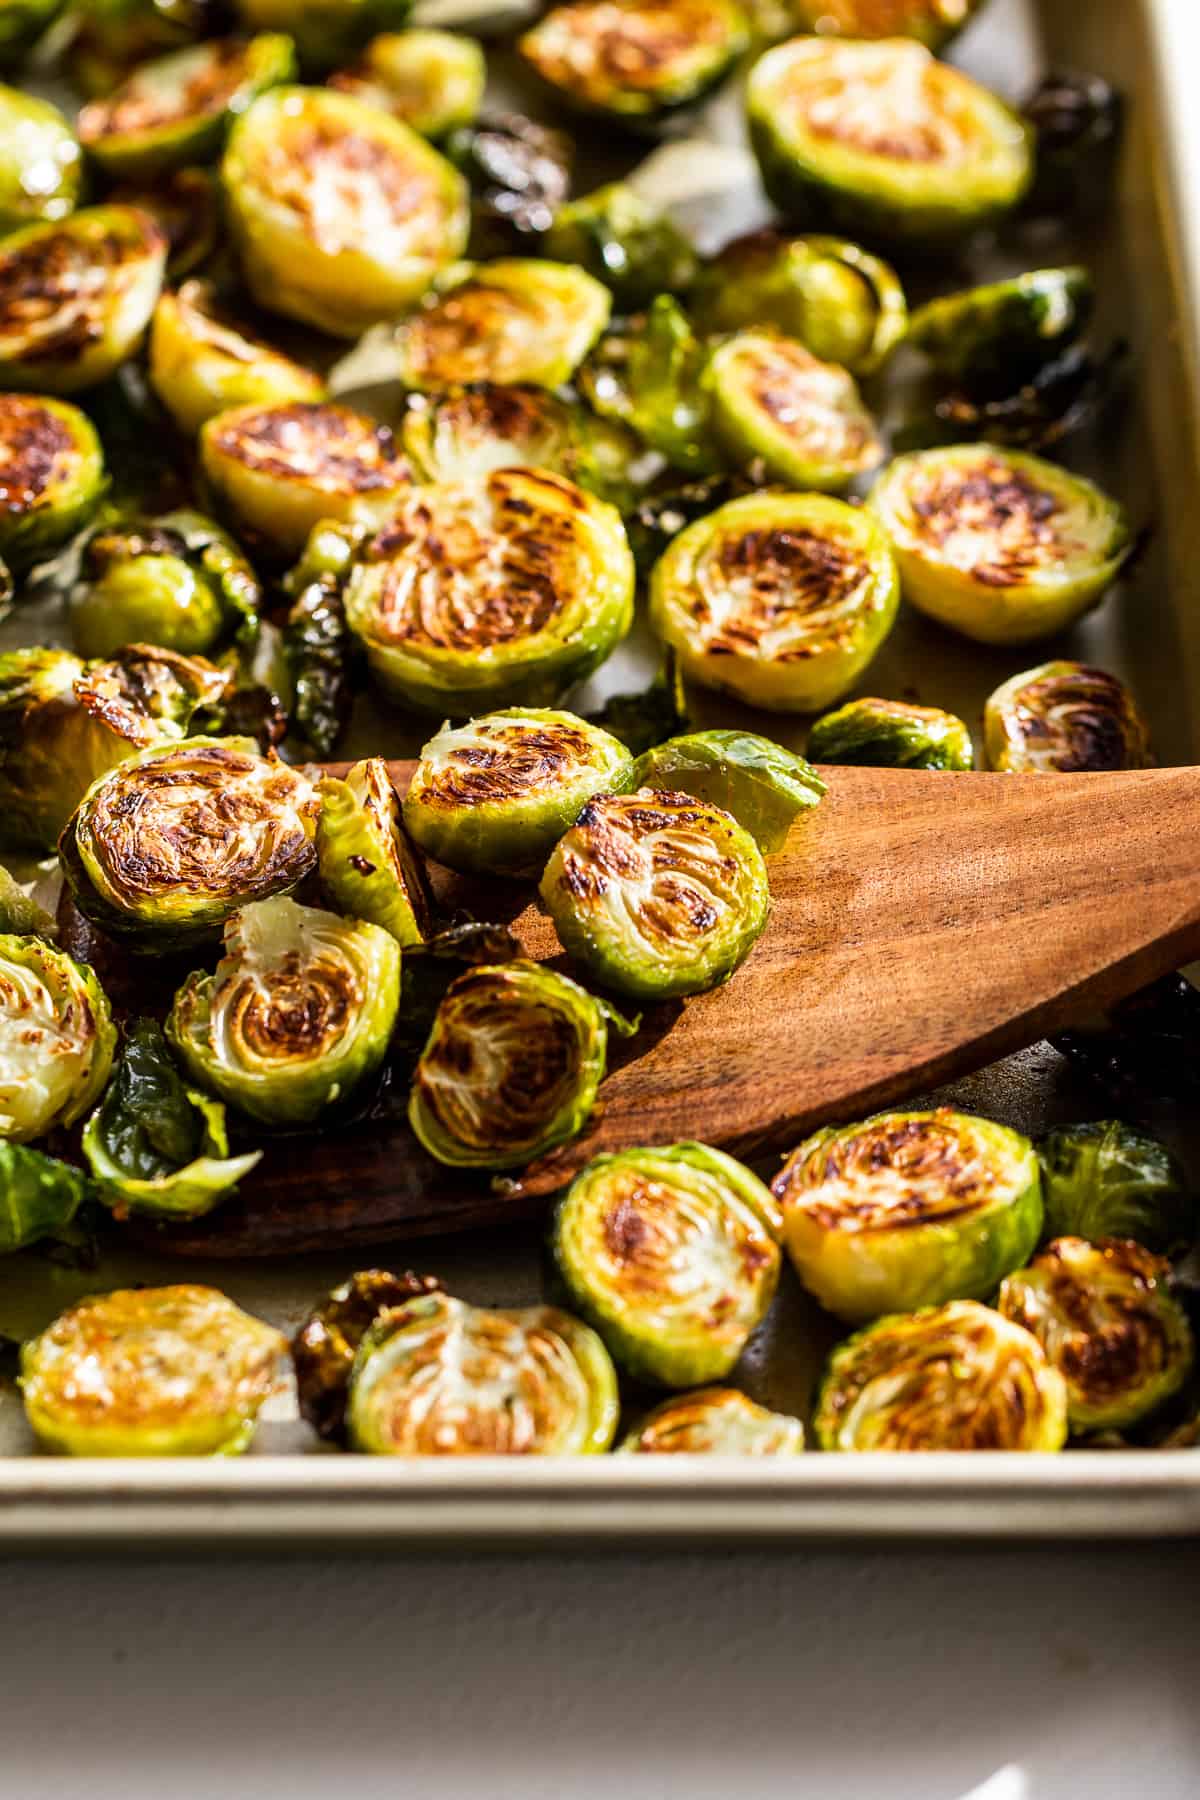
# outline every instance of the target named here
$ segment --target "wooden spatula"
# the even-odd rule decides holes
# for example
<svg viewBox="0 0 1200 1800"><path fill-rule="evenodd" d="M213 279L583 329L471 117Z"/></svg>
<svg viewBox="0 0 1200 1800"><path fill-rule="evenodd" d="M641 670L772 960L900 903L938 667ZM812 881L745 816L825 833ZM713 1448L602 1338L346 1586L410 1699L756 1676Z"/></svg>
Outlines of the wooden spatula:
<svg viewBox="0 0 1200 1800"><path fill-rule="evenodd" d="M854 1118L1059 1030L1200 954L1200 769L1176 768L1115 775L1003 776L840 768L827 770L829 797L794 828L785 850L769 861L774 908L765 934L729 986L683 1004L651 1009L632 1044L615 1044L602 1105L584 1136L497 1193L486 1178L445 1169L426 1156L403 1127L364 1126L276 1144L236 1201L206 1219L155 1238L166 1249L209 1255L268 1255L451 1231L531 1215L593 1154L627 1145L696 1137L749 1158L788 1149L814 1125ZM485 916L511 916L523 896L496 884L484 891L448 877L441 896ZM529 954L544 960L561 954L552 927L526 891L512 924ZM412 765L397 762L391 772L403 793Z"/></svg>

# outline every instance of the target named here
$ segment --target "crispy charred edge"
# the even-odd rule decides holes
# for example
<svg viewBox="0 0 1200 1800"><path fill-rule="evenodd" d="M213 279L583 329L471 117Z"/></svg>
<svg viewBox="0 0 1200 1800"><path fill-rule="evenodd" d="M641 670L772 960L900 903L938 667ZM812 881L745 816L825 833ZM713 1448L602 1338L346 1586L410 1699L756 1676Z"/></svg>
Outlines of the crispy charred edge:
<svg viewBox="0 0 1200 1800"><path fill-rule="evenodd" d="M352 494L374 492L403 485L411 474L390 428L333 402L295 402L238 412L213 428L210 440L215 452L256 472L281 479L315 483L325 489Z"/></svg>
<svg viewBox="0 0 1200 1800"><path fill-rule="evenodd" d="M356 1354L368 1330L385 1313L403 1306L407 1301L442 1291L442 1283L434 1276L418 1276L410 1271L400 1275L377 1269L358 1272L328 1295L298 1330L290 1343L301 1415L324 1441L345 1442L345 1414L350 1378Z"/></svg>
<svg viewBox="0 0 1200 1800"><path fill-rule="evenodd" d="M64 417L37 397L11 393L0 394L0 491L3 511L9 515L26 511L44 501L56 484L62 481L82 455L81 447Z"/></svg>
<svg viewBox="0 0 1200 1800"><path fill-rule="evenodd" d="M176 718L180 709L189 713L203 706L216 706L231 693L236 679L231 670L218 667L205 659L147 644L129 645L114 658L87 665L73 686L76 703L117 735L147 748L161 738L161 721Z"/></svg>
<svg viewBox="0 0 1200 1800"><path fill-rule="evenodd" d="M928 1118L878 1118L850 1132L839 1132L810 1148L803 1145L790 1156L772 1183L772 1191L782 1207L799 1204L826 1231L852 1224L856 1230L902 1231L934 1222L940 1225L985 1210L993 1201L993 1193L980 1168L977 1149L945 1108ZM884 1169L901 1174L911 1184L907 1192L882 1204L868 1192L857 1198L853 1190L858 1177L869 1178ZM805 1197L829 1182L840 1184L843 1191L830 1203L816 1204Z"/></svg>
<svg viewBox="0 0 1200 1800"><path fill-rule="evenodd" d="M93 145L114 137L135 137L156 132L177 123L219 115L236 95L253 68L253 51L246 39L227 38L206 41L205 58L186 81L181 81L168 96L165 88L145 81L138 69L109 96L88 103L79 114L77 133L84 144Z"/></svg>
<svg viewBox="0 0 1200 1800"><path fill-rule="evenodd" d="M1005 739L1016 754L1050 753L1056 743L1063 747L1051 759L1058 772L1116 771L1146 767L1149 755L1147 732L1132 696L1121 680L1092 665L1062 663L1032 678L1015 690L999 707ZM1067 719L1050 717L1053 710L1069 709Z"/></svg>
<svg viewBox="0 0 1200 1800"><path fill-rule="evenodd" d="M558 786L581 771L595 767L595 738L588 730L560 721L510 721L491 725L479 735L487 742L457 746L447 754L446 767L424 770L417 792L422 803L445 811L520 800Z"/></svg>

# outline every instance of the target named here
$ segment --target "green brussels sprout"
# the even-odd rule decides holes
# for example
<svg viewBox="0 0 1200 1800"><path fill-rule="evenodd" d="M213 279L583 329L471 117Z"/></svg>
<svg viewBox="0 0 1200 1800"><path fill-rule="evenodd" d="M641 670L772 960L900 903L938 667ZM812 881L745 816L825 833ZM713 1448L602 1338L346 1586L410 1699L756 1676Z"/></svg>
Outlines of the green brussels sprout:
<svg viewBox="0 0 1200 1800"><path fill-rule="evenodd" d="M906 332L909 313L900 280L890 265L851 242L828 236L790 237L768 228L734 240L704 266L691 297L692 308L705 330L722 332L771 326L802 343L813 354L863 377L877 371Z"/></svg>
<svg viewBox="0 0 1200 1800"><path fill-rule="evenodd" d="M408 466L390 429L342 404L296 401L278 404L248 404L214 415L200 428L199 453L204 476L223 513L242 534L282 555L293 555L302 550L315 526L327 521L372 528L387 520L411 483Z"/></svg>
<svg viewBox="0 0 1200 1800"><path fill-rule="evenodd" d="M349 1385L357 1352L369 1328L386 1312L403 1306L408 1301L440 1291L441 1283L434 1277L372 1269L355 1273L345 1282L334 1288L308 1317L293 1338L291 1347L300 1413L323 1439L344 1442Z"/></svg>
<svg viewBox="0 0 1200 1800"><path fill-rule="evenodd" d="M450 286L439 291L399 328L397 343L400 379L409 389L430 392L481 381L554 387L568 381L609 319L612 298L606 288L581 268L536 258L512 258L476 265Z"/></svg>
<svg viewBox="0 0 1200 1800"><path fill-rule="evenodd" d="M64 0L0 0L0 68L8 68L21 61L25 53L50 25L63 9Z"/></svg>
<svg viewBox="0 0 1200 1800"><path fill-rule="evenodd" d="M697 101L723 80L750 43L749 23L741 6L732 0L579 0L555 6L518 43L525 62L560 98L581 110L627 123L653 121L665 113Z"/></svg>
<svg viewBox="0 0 1200 1800"><path fill-rule="evenodd" d="M1116 771L1145 767L1149 760L1148 733L1133 696L1121 681L1104 671L1076 662L1060 659L1014 675L987 699L984 721L987 764L994 772L1041 773Z"/></svg>
<svg viewBox="0 0 1200 1800"><path fill-rule="evenodd" d="M568 135L515 113L493 113L448 135L444 152L466 178L470 186L472 221L470 237L473 254L494 255L535 242L544 234L570 190L574 145Z"/></svg>
<svg viewBox="0 0 1200 1800"><path fill-rule="evenodd" d="M473 123L482 104L487 76L483 47L474 39L456 32L414 29L396 33L385 32L373 38L353 68L330 75L328 85L393 114L424 137L436 139Z"/></svg>
<svg viewBox="0 0 1200 1800"><path fill-rule="evenodd" d="M707 384L710 350L696 335L684 311L670 295L656 297L648 312L604 336L579 374L579 383L590 404L605 418L627 425L652 449L678 469L698 474L711 474L723 466L712 437L711 398Z"/></svg>
<svg viewBox="0 0 1200 1800"><path fill-rule="evenodd" d="M447 989L413 1075L408 1118L419 1141L431 1155L449 1166L505 1169L520 1166L576 1136L589 1118L605 1068L609 1026L628 1036L634 1029L611 1008L566 977L536 963L518 959L495 967L477 967L458 976Z"/></svg>
<svg viewBox="0 0 1200 1800"><path fill-rule="evenodd" d="M308 778L271 757L262 757L247 740L194 738L141 752L93 783L68 823L59 845L64 871L79 909L102 931L149 953L168 953L213 940L233 915L253 902L288 893L316 867L315 833L320 801Z"/></svg>
<svg viewBox="0 0 1200 1800"><path fill-rule="evenodd" d="M287 1343L283 1336L212 1288L182 1285L121 1290L83 1299L22 1347L20 1383L28 1422L44 1448L63 1454L101 1457L234 1455L249 1448L259 1412L278 1382Z"/></svg>
<svg viewBox="0 0 1200 1800"><path fill-rule="evenodd" d="M87 1196L88 1183L81 1171L57 1159L17 1143L0 1140L0 1253L14 1253L42 1240L60 1235L70 1226Z"/></svg>
<svg viewBox="0 0 1200 1800"><path fill-rule="evenodd" d="M286 32L295 42L303 68L316 74L337 68L363 49L377 34L395 31L406 23L413 0L234 0L235 10L244 28L255 31Z"/></svg>
<svg viewBox="0 0 1200 1800"><path fill-rule="evenodd" d="M616 1447L619 1454L689 1454L754 1456L796 1455L804 1451L804 1430L801 1420L763 1408L736 1389L713 1387L669 1399L649 1413Z"/></svg>
<svg viewBox="0 0 1200 1800"><path fill-rule="evenodd" d="M730 1157L696 1142L657 1148L639 1148L593 1159L575 1180L556 1211L550 1238L554 1262L572 1304L600 1334L616 1361L636 1378L679 1389L728 1376L774 1298L781 1265L779 1213L768 1191L754 1175Z"/></svg>
<svg viewBox="0 0 1200 1800"><path fill-rule="evenodd" d="M317 839L319 871L324 888L334 904L349 915L383 927L404 947L423 942L431 930L432 904L425 875L405 829L398 798L382 758L373 757L354 764L343 779L327 776L320 783L321 811Z"/></svg>
<svg viewBox="0 0 1200 1800"><path fill-rule="evenodd" d="M391 320L421 298L438 272L463 254L469 226L466 187L460 176L427 142L395 118L348 95L330 90L283 86L258 97L233 125L221 170L230 222L251 294L264 307L343 338L355 338L371 324Z"/></svg>
<svg viewBox="0 0 1200 1800"><path fill-rule="evenodd" d="M108 96L91 101L79 114L79 141L102 170L112 177L139 179L156 177L190 163L209 161L218 154L229 126L258 93L296 78L295 55L290 37L264 34L250 39L220 38L193 45L141 64Z"/></svg>
<svg viewBox="0 0 1200 1800"><path fill-rule="evenodd" d="M72 1124L92 1107L109 1078L116 1041L109 1004L93 972L39 938L0 935L0 1137L19 1143L42 1137L55 1128Z"/></svg>
<svg viewBox="0 0 1200 1800"><path fill-rule="evenodd" d="M386 1054L399 1003L401 954L394 937L377 925L338 916L279 896L243 907L225 926L224 953L214 975L194 972L177 994L167 1023L167 1036L192 1078L250 1116L271 1125L310 1125L336 1101L343 1101L377 1071Z"/></svg>
<svg viewBox="0 0 1200 1800"><path fill-rule="evenodd" d="M1026 1261L1039 1239L1044 1219L1039 1164L1030 1140L999 1124L942 1108L934 1112L883 1113L856 1125L819 1130L792 1152L771 1186L783 1216L784 1242L802 1283L828 1311L853 1324L958 1299L986 1299L1003 1277Z"/></svg>
<svg viewBox="0 0 1200 1800"><path fill-rule="evenodd" d="M166 281L181 281L215 256L223 230L219 184L215 173L211 168L187 167L173 171L153 183L128 182L116 185L108 196L111 202L135 207L152 217L167 240Z"/></svg>
<svg viewBox="0 0 1200 1800"><path fill-rule="evenodd" d="M346 1414L348 1440L355 1450L381 1455L575 1455L604 1453L615 1436L619 1412L616 1375L602 1342L588 1327L559 1310L545 1306L492 1312L437 1292L386 1310L366 1332L354 1362Z"/></svg>
<svg viewBox="0 0 1200 1800"><path fill-rule="evenodd" d="M467 718L483 708L553 704L603 662L632 625L634 566L619 514L611 506L547 471L512 468L494 472L478 483L417 486L400 500L386 526L367 543L345 582L344 601L348 626L366 650L369 670L386 696L421 711Z"/></svg>
<svg viewBox="0 0 1200 1800"><path fill-rule="evenodd" d="M465 872L515 876L539 875L552 849L592 796L626 786L633 760L625 746L609 734L570 712L516 708L482 716L456 728L446 726L424 746L404 804L404 819L417 844L440 863Z"/></svg>
<svg viewBox="0 0 1200 1800"><path fill-rule="evenodd" d="M983 4L983 0L788 0L794 31L819 32L860 39L911 37L937 51L958 33Z"/></svg>
<svg viewBox="0 0 1200 1800"><path fill-rule="evenodd" d="M1130 1239L1105 1239L1093 1244L1080 1237L1059 1237L1002 1283L997 1304L1002 1316L1033 1334L1066 1384L1069 1423L1074 1432L1126 1428L1156 1411L1186 1384L1194 1365L1194 1344L1185 1309L1168 1291L1169 1263Z"/></svg>
<svg viewBox="0 0 1200 1800"><path fill-rule="evenodd" d="M827 786L805 760L780 745L755 734L737 730L709 730L671 738L643 753L635 765L629 786L689 794L727 811L754 837L764 855L782 850L794 818L819 804Z"/></svg>
<svg viewBox="0 0 1200 1800"><path fill-rule="evenodd" d="M878 42L841 41L815 36L796 38L767 52L753 68L746 92L751 139L768 193L784 216L865 234L871 241L929 243L962 237L1016 207L1029 185L1033 171L1030 132L1020 118L996 96L963 73L935 59L923 45L898 39Z"/></svg>
<svg viewBox="0 0 1200 1800"><path fill-rule="evenodd" d="M1066 1384L1032 1334L976 1301L964 1300L880 1320L855 1334L833 1352L817 1400L813 1423L815 1446L824 1451L993 1451L1056 1452L1064 1446L1068 1429Z"/></svg>
<svg viewBox="0 0 1200 1800"><path fill-rule="evenodd" d="M72 212L78 200L82 181L82 159L79 144L59 109L47 102L12 87L0 86L0 234L34 223L62 221ZM0 7L0 42L2 46L4 9Z"/></svg>
<svg viewBox="0 0 1200 1800"><path fill-rule="evenodd" d="M686 794L645 790L591 799L556 846L539 887L564 948L600 985L651 1002L703 992L722 984L742 964L765 927L770 903L766 867L755 839L727 811Z"/></svg>
<svg viewBox="0 0 1200 1800"><path fill-rule="evenodd" d="M899 457L882 473L869 501L891 544L906 599L920 611L979 643L998 645L1021 644L1057 634L1099 604L1133 548L1133 537L1121 506L1092 483L1039 458L984 443L933 449Z"/></svg>
<svg viewBox="0 0 1200 1800"><path fill-rule="evenodd" d="M348 720L353 700L350 675L351 641L338 581L331 575L309 581L299 591L282 629L284 660L292 691L290 724L319 757L330 757Z"/></svg>
<svg viewBox="0 0 1200 1800"><path fill-rule="evenodd" d="M81 654L92 657L114 656L123 645L144 642L188 654L206 652L236 629L252 635L257 623L262 594L256 575L230 538L201 514L182 511L153 520L101 526L90 535L82 554L80 577L70 594L70 619L73 638Z"/></svg>
<svg viewBox="0 0 1200 1800"><path fill-rule="evenodd" d="M9 869L0 864L0 933L21 936L35 936L50 940L57 936L57 923L53 916L43 907L37 897L38 881L19 882Z"/></svg>
<svg viewBox="0 0 1200 1800"><path fill-rule="evenodd" d="M1091 316L1095 296L1090 272L1081 267L1040 270L935 299L913 312L907 341L926 356L941 375L988 385L1002 379L1011 389L1023 375L1034 373L1077 338Z"/></svg>
<svg viewBox="0 0 1200 1800"><path fill-rule="evenodd" d="M648 305L660 293L679 295L691 286L699 266L694 246L669 217L644 200L636 189L623 182L613 182L559 208L544 240L548 254L563 262L579 264L611 290L618 305L627 312Z"/></svg>
<svg viewBox="0 0 1200 1800"><path fill-rule="evenodd" d="M1161 1141L1117 1119L1062 1126L1050 1132L1038 1145L1045 1207L1045 1237L1079 1237L1094 1243L1105 1237L1132 1239L1163 1255L1196 1238L1197 1205L1181 1165Z"/></svg>
<svg viewBox="0 0 1200 1800"><path fill-rule="evenodd" d="M149 215L131 207L108 205L83 209L58 222L31 225L0 240L0 383L9 388L67 394L95 385L108 377L135 351L153 311L163 279L167 251L166 238Z"/></svg>
<svg viewBox="0 0 1200 1800"><path fill-rule="evenodd" d="M19 573L55 552L85 524L98 505L107 485L101 442L89 418L73 404L37 395L6 393L0 396L0 551L13 570Z"/></svg>
<svg viewBox="0 0 1200 1800"><path fill-rule="evenodd" d="M815 761L827 764L915 768L948 771L968 771L974 769L974 749L969 729L960 718L940 709L866 696L849 703L815 721L808 738L808 753Z"/></svg>
<svg viewBox="0 0 1200 1800"><path fill-rule="evenodd" d="M771 711L816 711L839 700L861 676L888 635L898 610L900 582L886 536L869 514L838 500L817 495L767 493L734 500L680 532L657 564L651 577L650 616L654 630L677 654L684 675Z"/></svg>
<svg viewBox="0 0 1200 1800"><path fill-rule="evenodd" d="M735 465L761 465L766 478L805 490L840 493L859 475L879 466L885 454L872 417L862 400L853 376L840 366L820 361L799 343L770 331L743 331L730 338L711 355L706 374L715 432L725 453Z"/></svg>

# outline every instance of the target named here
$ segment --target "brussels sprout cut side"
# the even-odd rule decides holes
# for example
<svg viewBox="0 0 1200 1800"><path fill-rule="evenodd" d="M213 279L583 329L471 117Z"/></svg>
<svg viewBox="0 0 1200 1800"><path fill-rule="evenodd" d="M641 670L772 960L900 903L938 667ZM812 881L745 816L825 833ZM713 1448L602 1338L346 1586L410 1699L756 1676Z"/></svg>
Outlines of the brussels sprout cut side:
<svg viewBox="0 0 1200 1800"><path fill-rule="evenodd" d="M699 265L692 245L670 219L643 200L636 189L622 182L613 182L559 208L545 239L547 253L565 262L580 265L611 290L618 305L627 311L646 306L660 293L680 295L690 287Z"/></svg>
<svg viewBox="0 0 1200 1800"><path fill-rule="evenodd" d="M761 464L767 478L802 489L826 492L843 492L856 476L877 467L884 457L883 447L853 377L844 368L822 362L795 341L764 331L744 331L727 340L712 356L706 372L716 431L727 456L737 465Z"/></svg>
<svg viewBox="0 0 1200 1800"><path fill-rule="evenodd" d="M757 1456L794 1455L804 1451L804 1432L801 1420L760 1407L737 1389L709 1388L669 1400L652 1411L618 1446L618 1453Z"/></svg>
<svg viewBox="0 0 1200 1800"><path fill-rule="evenodd" d="M1104 1238L1132 1239L1164 1255L1194 1241L1197 1223L1197 1204L1181 1165L1162 1142L1122 1120L1106 1120L1058 1127L1038 1143L1045 1205L1045 1237L1078 1237L1095 1243Z"/></svg>
<svg viewBox="0 0 1200 1800"><path fill-rule="evenodd" d="M754 837L764 855L782 849L794 818L817 805L826 791L825 784L804 759L772 741L752 733L732 730L712 730L671 738L645 752L637 761L629 786L688 794L727 811Z"/></svg>
<svg viewBox="0 0 1200 1800"><path fill-rule="evenodd" d="M1094 294L1090 273L1084 268L1034 270L1021 276L930 301L912 314L907 341L930 360L939 373L976 384L1004 383L1007 392L1056 356L1080 334L1091 316Z"/></svg>
<svg viewBox="0 0 1200 1800"><path fill-rule="evenodd" d="M19 1143L40 1138L56 1127L70 1125L92 1106L108 1080L117 1039L108 1002L92 971L36 937L1 935L0 940L0 1137Z"/></svg>
<svg viewBox="0 0 1200 1800"><path fill-rule="evenodd" d="M948 43L980 9L984 0L787 0L795 30L863 39L910 37L936 51Z"/></svg>
<svg viewBox="0 0 1200 1800"><path fill-rule="evenodd" d="M384 759L373 757L354 764L344 780L327 775L320 784L321 810L317 841L319 870L323 886L335 905L350 916L382 926L404 947L423 942L430 932L432 905L424 872L408 838Z"/></svg>
<svg viewBox="0 0 1200 1800"><path fill-rule="evenodd" d="M583 0L553 7L518 45L528 65L561 99L586 112L609 116L625 123L653 120L663 113L698 100L722 80L748 46L751 37L745 12L731 0Z"/></svg>
<svg viewBox="0 0 1200 1800"><path fill-rule="evenodd" d="M902 767L959 772L974 769L974 749L969 729L961 719L939 709L866 696L816 720L809 735L808 754L819 763L867 766Z"/></svg>
<svg viewBox="0 0 1200 1800"><path fill-rule="evenodd" d="M472 38L446 31L417 29L396 33L387 31L373 38L354 67L330 76L328 85L393 114L424 137L438 139L473 122L482 103L486 81L486 65L482 46Z"/></svg>
<svg viewBox="0 0 1200 1800"><path fill-rule="evenodd" d="M239 1454L250 1445L259 1412L278 1381L287 1344L279 1332L244 1312L218 1291L193 1284L112 1292L80 1301L22 1349L20 1380L27 1419L44 1448L63 1454L95 1457Z"/></svg>
<svg viewBox="0 0 1200 1800"><path fill-rule="evenodd" d="M555 387L568 381L608 321L612 303L608 289L582 268L535 258L511 258L478 265L460 281L439 293L400 328L398 343L400 378L409 389L432 392L476 382Z"/></svg>
<svg viewBox="0 0 1200 1800"><path fill-rule="evenodd" d="M149 335L149 379L155 392L184 434L193 435L210 419L223 411L250 405L267 408L319 402L324 398L324 383L314 372L268 346L218 303L211 284L192 280L175 293L164 293L155 309Z"/></svg>
<svg viewBox="0 0 1200 1800"><path fill-rule="evenodd" d="M14 87L0 86L0 234L40 221L51 222L66 219L78 201L82 179L82 157L77 140L59 109ZM4 9L0 8L0 52L2 47Z"/></svg>
<svg viewBox="0 0 1200 1800"><path fill-rule="evenodd" d="M349 1385L357 1352L367 1331L384 1313L401 1307L408 1301L439 1291L440 1284L435 1277L418 1277L410 1272L399 1276L383 1270L373 1269L356 1273L330 1292L307 1319L293 1338L291 1348L301 1414L325 1440L343 1441Z"/></svg>
<svg viewBox="0 0 1200 1800"><path fill-rule="evenodd" d="M207 651L236 631L250 636L256 628L262 595L258 579L229 536L200 514L180 511L156 521L131 521L126 525L103 526L91 535L83 552L80 578L69 597L73 639L82 654L96 657L113 656L126 644L148 643L187 654Z"/></svg>
<svg viewBox="0 0 1200 1800"><path fill-rule="evenodd" d="M1144 767L1149 760L1148 732L1131 693L1119 680L1100 669L1061 659L1013 676L990 696L985 707L985 744L988 766L997 772L1044 773L1116 771Z"/></svg>
<svg viewBox="0 0 1200 1800"><path fill-rule="evenodd" d="M102 449L95 427L82 411L70 403L34 395L0 393L0 489L5 497L0 512L0 556L18 573L55 551L85 524L98 505L107 484Z"/></svg>

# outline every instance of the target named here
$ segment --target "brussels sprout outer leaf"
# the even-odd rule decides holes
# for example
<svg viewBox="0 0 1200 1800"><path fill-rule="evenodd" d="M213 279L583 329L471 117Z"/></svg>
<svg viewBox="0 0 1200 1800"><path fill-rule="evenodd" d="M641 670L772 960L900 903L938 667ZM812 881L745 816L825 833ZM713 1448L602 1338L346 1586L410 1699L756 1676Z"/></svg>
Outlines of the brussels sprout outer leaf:
<svg viewBox="0 0 1200 1800"><path fill-rule="evenodd" d="M795 817L819 804L827 786L805 760L772 741L752 733L730 730L714 730L679 736L646 751L636 763L629 786L687 793L726 810L752 835L765 855L782 849Z"/></svg>
<svg viewBox="0 0 1200 1800"><path fill-rule="evenodd" d="M407 947L402 960L401 1004L392 1046L414 1057L420 1053L433 1027L439 1007L451 982L466 969L520 961L524 955L520 942L508 926L471 921L437 930L420 945Z"/></svg>
<svg viewBox="0 0 1200 1800"><path fill-rule="evenodd" d="M92 970L36 937L0 935L0 1136L18 1142L43 1136L55 1127L72 1124L92 1107L108 1080L117 1039L109 1003Z"/></svg>
<svg viewBox="0 0 1200 1800"><path fill-rule="evenodd" d="M42 1239L52 1237L70 1225L88 1193L88 1181L78 1169L21 1144L0 1141L0 1253L13 1253Z"/></svg>
<svg viewBox="0 0 1200 1800"><path fill-rule="evenodd" d="M1117 1119L1058 1127L1038 1143L1045 1208L1044 1238L1079 1237L1094 1243L1104 1238L1130 1238L1163 1255L1193 1241L1196 1235L1197 1213L1196 1199L1181 1165L1161 1140Z"/></svg>
<svg viewBox="0 0 1200 1800"><path fill-rule="evenodd" d="M1023 374L1047 364L1086 327L1093 308L1094 293L1091 275L1082 267L1033 271L1011 279L932 300L912 313L907 342L924 353L941 374L987 384L1003 379L1009 392Z"/></svg>

